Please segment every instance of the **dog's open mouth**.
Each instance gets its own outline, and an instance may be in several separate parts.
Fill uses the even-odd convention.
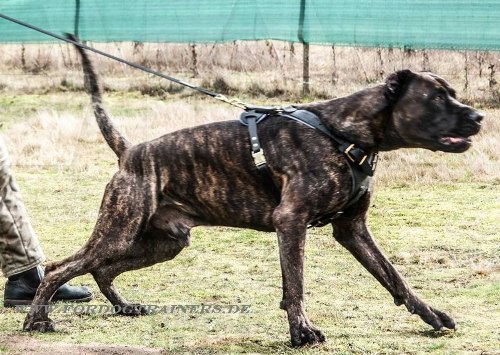
[[[439,142],[440,146],[439,150],[447,152],[460,153],[465,151],[471,147],[472,141],[470,136],[449,135],[444,135],[439,138]]]
[[[450,146],[454,146],[466,144],[471,144],[471,139],[470,137],[452,136],[442,136],[439,140],[440,143],[446,145]]]

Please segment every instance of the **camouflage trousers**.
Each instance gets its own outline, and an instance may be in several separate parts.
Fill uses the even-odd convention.
[[[30,269],[43,262],[45,258],[37,237],[31,225],[25,208],[20,195],[18,187],[10,169],[10,162],[7,149],[0,134],[0,266],[4,275],[7,277]]]

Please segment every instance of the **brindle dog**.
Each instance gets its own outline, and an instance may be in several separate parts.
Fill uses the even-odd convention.
[[[389,292],[398,306],[404,304],[409,311],[418,315],[435,329],[456,328],[453,319],[444,313],[429,306],[417,296],[375,243],[366,223],[371,191],[347,208],[352,181],[350,166],[331,139],[315,130],[295,121],[273,117],[259,124],[260,139],[273,180],[281,193],[279,203],[254,164],[247,128],[235,121],[220,122],[181,130],[139,145],[131,145],[113,126],[102,105],[98,79],[87,55],[78,47],[91,91],[94,110],[100,128],[107,142],[119,158],[119,169],[106,187],[96,226],[89,240],[78,252],[62,261],[49,265],[24,325],[24,330],[50,331],[54,328],[45,308],[35,306],[47,304],[57,288],[72,278],[90,272],[107,299],[128,315],[146,314],[145,308],[124,299],[113,284],[114,277],[124,272],[172,259],[189,244],[189,234],[192,227],[204,225],[219,225],[277,232],[283,282],[283,296],[281,307],[287,312],[292,346],[324,342],[325,337],[311,322],[305,312],[303,277],[304,247],[308,223],[328,214],[343,210],[344,214],[332,222],[334,238],[352,254]],[[454,91],[444,79],[427,72],[417,73],[404,69],[391,74],[385,83],[342,98],[299,106],[316,114],[329,130],[367,151],[385,151],[403,148],[425,148],[430,150],[461,153],[471,146],[470,136],[479,133],[482,114],[457,100]]]

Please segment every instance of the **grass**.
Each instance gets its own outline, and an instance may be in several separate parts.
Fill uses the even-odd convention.
[[[318,348],[299,352],[412,353],[428,352],[465,353],[494,353],[497,345],[499,310],[498,245],[497,212],[500,207],[497,186],[479,183],[451,185],[440,183],[429,188],[401,187],[385,187],[377,192],[370,215],[371,227],[383,249],[421,296],[434,306],[451,314],[458,321],[458,330],[454,332],[434,332],[416,317],[393,305],[389,295],[347,252],[334,242],[329,227],[312,230],[307,243],[306,262],[306,296],[309,315],[327,334],[330,342]],[[275,235],[227,228],[199,228],[194,230],[192,245],[172,261],[122,275],[116,281],[126,298],[147,304],[173,305],[178,304],[251,304],[251,313],[234,315],[180,314],[161,314],[133,319],[112,316],[53,314],[58,331],[53,334],[23,335],[50,342],[124,344],[163,348],[171,352],[209,353],[217,352],[289,353],[286,317],[277,307],[281,294],[278,254]],[[50,259],[59,259],[77,250],[91,232],[104,185],[110,173],[102,173],[97,176],[76,176],[69,172],[49,172],[42,174],[20,172],[18,176],[37,230]],[[7,310],[0,314],[1,336],[19,335],[24,315]],[[96,287],[91,277],[84,276],[72,281]],[[101,294],[97,292],[96,305],[108,303]]]
[[[92,43],[98,49],[222,93],[235,94],[246,99],[268,101],[297,101],[302,98],[302,45],[273,41],[247,42],[238,41],[234,43],[195,45],[196,67],[192,54],[192,45],[186,44]],[[391,73],[399,69],[429,70],[439,74],[451,82],[461,98],[473,103],[489,107],[498,107],[500,103],[500,72],[496,70],[500,54],[495,52],[427,50],[406,50],[395,48],[359,48],[310,45],[310,80],[311,92],[308,99],[329,98],[343,96],[385,79]],[[40,93],[81,91],[83,87],[81,71],[76,53],[71,46],[63,44],[29,45],[4,45],[0,45],[0,90],[5,92]],[[139,72],[105,58],[96,56],[95,60],[104,76],[104,82],[108,90],[135,92],[165,98],[178,91],[183,95],[191,95],[188,91],[165,81]],[[135,80],[128,80],[132,74]]]
[[[328,336],[328,343],[316,348],[290,349],[286,314],[277,307],[281,296],[281,281],[276,238],[273,234],[219,227],[194,229],[191,246],[172,261],[121,275],[115,282],[125,297],[131,301],[159,305],[193,304],[252,305],[250,314],[158,314],[134,319],[103,315],[54,313],[57,332],[50,334],[27,334],[20,331],[25,315],[6,309],[0,310],[0,353],[18,349],[21,343],[40,342],[51,344],[105,344],[140,346],[150,349],[162,349],[166,353],[378,353],[493,354],[499,352],[500,286],[498,212],[500,208],[500,170],[497,143],[500,138],[500,110],[488,109],[483,131],[470,151],[459,155],[410,150],[383,154],[377,173],[375,197],[370,213],[370,226],[382,248],[419,294],[433,306],[451,314],[458,323],[457,331],[434,332],[417,317],[394,305],[389,295],[331,236],[331,228],[312,229],[309,234],[306,253],[306,304],[310,318]],[[3,132],[10,149],[17,178],[32,220],[49,260],[58,260],[76,251],[87,239],[93,229],[104,187],[116,169],[116,158],[103,141],[89,107],[89,98],[78,91],[56,91],[43,94],[14,95],[9,92],[0,93],[0,117],[4,124]],[[142,95],[136,91],[115,91],[104,98],[123,132],[131,141],[140,142],[182,127],[215,120],[236,118],[239,110],[180,92],[165,99]],[[91,285],[96,292],[95,306],[108,303],[99,291],[90,275],[75,278],[71,283]]]

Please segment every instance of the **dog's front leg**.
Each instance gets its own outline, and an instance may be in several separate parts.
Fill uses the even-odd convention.
[[[445,327],[451,329],[455,329],[455,323],[452,318],[444,313],[429,306],[416,295],[414,293],[403,278],[378,247],[366,225],[364,217],[360,217],[354,220],[340,219],[334,223],[334,236],[336,240],[353,254],[356,259],[390,292],[394,299],[396,305],[404,304],[411,314],[418,314],[424,321],[432,326],[435,330],[439,330]]]
[[[286,310],[288,317],[292,346],[296,347],[308,344],[316,344],[325,341],[324,335],[316,328],[312,325],[305,312],[304,301],[303,269],[304,263],[304,249],[306,233],[306,225],[300,216],[285,210],[282,205],[273,213],[273,220],[278,236],[280,258],[283,281],[283,299],[280,305],[282,309]]]

